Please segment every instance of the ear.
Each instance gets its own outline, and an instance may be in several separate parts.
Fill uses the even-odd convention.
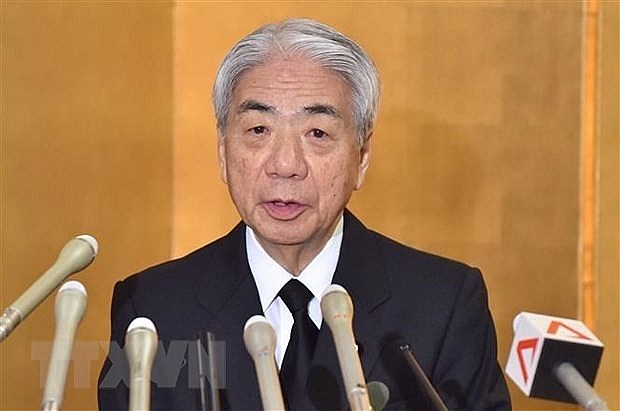
[[[217,140],[218,138],[218,155],[220,171],[220,176],[222,180],[225,184],[228,184],[227,176],[226,157],[226,153],[225,138],[222,133],[218,131]]]
[[[364,179],[370,163],[371,153],[371,138],[373,134],[371,131],[365,139],[360,149],[360,162],[358,172],[358,177],[356,185],[354,190],[359,190],[362,186]]]

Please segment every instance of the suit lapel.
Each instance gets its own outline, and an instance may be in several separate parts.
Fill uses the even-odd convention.
[[[224,239],[201,285],[199,296],[199,302],[206,310],[211,318],[209,331],[214,332],[216,340],[225,343],[225,367],[227,372],[224,390],[222,394],[223,409],[260,409],[260,401],[258,385],[252,360],[243,343],[243,330],[246,320],[254,315],[263,314],[258,293],[247,260],[245,241],[245,225],[240,223]]]
[[[385,271],[383,258],[375,243],[372,232],[368,230],[365,226],[350,213],[345,210],[345,225],[348,224],[349,228],[347,242],[343,237],[343,247],[341,257],[334,278],[334,283],[339,283],[350,293],[354,306],[353,330],[361,353],[360,357],[365,374],[369,375],[378,357],[380,346],[375,340],[381,335],[382,325],[376,321],[372,314],[374,310],[390,298],[389,279]]]

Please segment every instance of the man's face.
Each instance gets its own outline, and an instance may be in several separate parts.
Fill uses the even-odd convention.
[[[218,145],[222,177],[242,218],[254,230],[263,247],[294,245],[322,247],[332,233],[353,191],[361,187],[370,157],[370,141],[359,147],[356,137],[352,114],[351,93],[346,83],[336,74],[302,58],[276,58],[263,65],[254,68],[243,74],[234,90],[226,127]]]

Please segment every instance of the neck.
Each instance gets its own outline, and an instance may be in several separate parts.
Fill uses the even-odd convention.
[[[268,244],[262,240],[257,236],[258,241],[266,252],[272,258],[285,269],[294,276],[298,276],[320,252],[327,242],[328,238],[320,244],[314,245],[307,244],[281,245]]]
[[[333,236],[340,221],[339,218],[333,227],[330,228],[327,233],[300,244],[279,244],[266,241],[255,231],[255,238],[268,255],[287,271],[294,276],[298,276],[323,249],[327,243]]]

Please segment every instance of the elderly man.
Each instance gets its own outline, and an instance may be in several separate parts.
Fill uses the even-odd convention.
[[[342,284],[350,293],[355,309],[353,324],[360,359],[367,381],[380,380],[391,390],[387,409],[418,410],[431,408],[429,397],[410,371],[399,347],[408,344],[449,409],[511,409],[504,378],[496,360],[496,338],[481,274],[474,268],[404,246],[366,228],[345,208],[353,192],[361,187],[369,165],[372,133],[379,99],[378,74],[370,58],[355,42],[325,25],[309,20],[294,19],[260,28],[236,44],[220,65],[213,91],[218,131],[218,148],[221,174],[242,220],[228,235],[184,257],[149,269],[116,284],[112,307],[112,341],[123,346],[125,329],[134,317],[145,316],[154,322],[165,348],[173,342],[194,340],[197,334],[208,330],[225,343],[226,382],[221,393],[222,409],[245,410],[261,408],[257,379],[242,339],[244,322],[254,314],[263,314],[274,327],[277,336],[276,357],[287,407],[292,410],[312,409],[337,410],[349,408],[331,335],[323,321],[318,299],[329,284]],[[172,387],[153,382],[152,409],[194,409],[200,407],[200,394],[185,368],[179,369]],[[111,386],[105,381],[116,361],[107,360],[100,377],[99,408],[119,410],[127,406],[127,387],[122,383]],[[187,353],[183,364],[193,359]]]

